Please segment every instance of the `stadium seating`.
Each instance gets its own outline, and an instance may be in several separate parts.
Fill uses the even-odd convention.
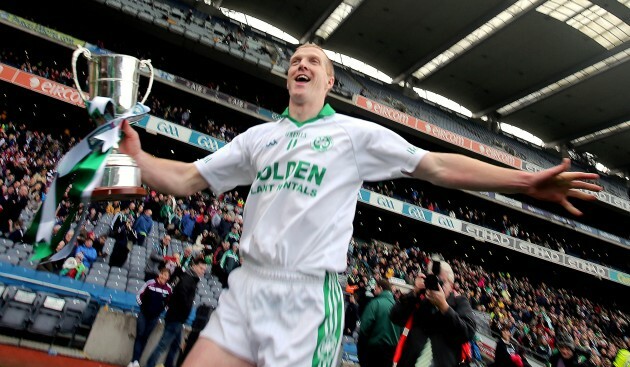
[[[37,296],[40,300],[40,304],[34,312],[27,329],[31,333],[42,335],[51,336],[55,335],[61,322],[63,315],[63,311],[65,307],[66,300],[55,295],[42,292],[39,292]]]
[[[0,327],[9,328],[15,330],[20,331],[25,329],[29,321],[34,309],[36,309],[38,305],[37,293],[23,287],[9,286],[5,291],[5,302],[0,313]]]

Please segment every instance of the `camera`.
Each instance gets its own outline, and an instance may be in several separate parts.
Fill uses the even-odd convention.
[[[439,290],[439,286],[440,286],[444,283],[434,274],[430,274],[428,275],[427,275],[424,282],[425,282],[426,289],[431,290]]]
[[[431,290],[435,290],[435,291],[439,290],[439,287],[443,285],[443,282],[439,279],[438,275],[440,274],[440,262],[438,261],[434,261],[433,264],[431,274],[427,275],[424,281],[426,289]]]

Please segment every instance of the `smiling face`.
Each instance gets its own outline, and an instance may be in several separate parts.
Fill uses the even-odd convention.
[[[334,82],[334,77],[331,62],[323,51],[318,47],[314,45],[306,45],[298,48],[291,58],[287,79],[287,87],[290,96],[291,102],[297,105],[305,105],[311,103],[323,104],[326,95],[333,86]]]

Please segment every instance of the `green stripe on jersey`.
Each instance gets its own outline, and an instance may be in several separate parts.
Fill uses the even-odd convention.
[[[318,334],[317,343],[314,354],[312,364],[313,367],[331,367],[337,356],[339,351],[341,334],[343,319],[343,301],[341,288],[338,282],[337,273],[327,273],[324,282],[324,298],[325,312],[324,319],[318,329]]]

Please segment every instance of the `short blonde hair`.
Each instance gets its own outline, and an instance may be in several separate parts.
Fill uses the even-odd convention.
[[[312,43],[305,43],[296,48],[296,52],[301,49],[310,47],[315,48],[319,50],[324,54],[325,58],[325,63],[326,63],[325,67],[328,75],[332,77],[334,77],[334,66],[332,62],[323,49],[323,48],[316,44]]]

